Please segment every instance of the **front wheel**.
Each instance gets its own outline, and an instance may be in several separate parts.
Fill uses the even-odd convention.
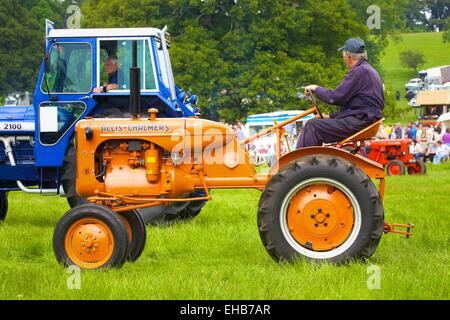
[[[262,243],[272,258],[277,261],[293,261],[297,259],[305,259],[318,262],[344,263],[354,259],[368,258],[375,252],[383,232],[384,213],[381,198],[371,179],[360,169],[346,160],[336,157],[320,155],[303,157],[286,166],[270,180],[260,199],[258,213],[258,227]]]
[[[127,260],[131,262],[138,260],[142,253],[145,247],[146,243],[146,228],[145,223],[143,219],[139,213],[135,209],[130,211],[124,212],[119,214],[121,217],[127,229],[129,236],[130,244],[129,254]]]
[[[407,169],[409,175],[422,175],[426,174],[426,165],[422,159],[417,159],[414,163],[409,165]]]
[[[75,265],[84,269],[96,269],[108,267],[121,267],[126,260],[129,254],[129,234],[121,217],[110,209],[106,207],[94,204],[87,204],[73,208],[62,217],[57,224],[54,231],[53,241],[53,245],[55,256],[58,262],[66,266]]]
[[[406,171],[406,167],[403,162],[397,159],[396,159],[388,162],[385,169],[386,169],[386,173],[388,176],[392,176],[405,175]]]

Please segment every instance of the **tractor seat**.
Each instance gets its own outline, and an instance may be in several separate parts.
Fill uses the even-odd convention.
[[[376,135],[379,129],[381,124],[385,119],[383,118],[379,120],[370,125],[364,129],[360,131],[345,139],[338,143],[339,146],[342,146],[346,144],[351,142],[356,143],[360,142],[359,143],[372,138]]]

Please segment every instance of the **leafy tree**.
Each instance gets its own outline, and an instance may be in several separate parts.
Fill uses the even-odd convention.
[[[167,24],[173,38],[172,59],[176,81],[180,86],[202,97],[204,115],[214,119],[222,118],[227,121],[244,120],[247,114],[285,109],[297,109],[305,106],[306,102],[298,98],[301,85],[316,83],[326,86],[336,86],[346,73],[341,56],[336,50],[350,36],[366,37],[368,29],[355,19],[355,14],[347,0],[325,0],[320,4],[328,10],[317,10],[316,1],[310,0],[301,1],[289,0],[272,1],[266,0],[227,1],[223,0],[197,1],[174,0],[166,1],[155,0],[144,4],[138,0],[88,1],[82,7],[85,27],[121,27],[150,26],[161,27]]]
[[[424,64],[425,62],[425,58],[423,53],[410,50],[406,51],[404,51],[400,53],[400,61],[403,66],[408,68],[412,68],[416,72],[419,66]]]
[[[65,13],[67,6],[73,2],[68,0],[25,0],[21,1],[11,0],[2,0],[2,4],[0,7],[0,32],[2,36],[0,39],[0,96],[17,91],[26,91],[33,92],[44,50],[45,28],[45,19],[49,19],[55,22],[56,28],[65,28]]]
[[[446,21],[450,13],[450,0],[410,0],[406,14],[407,23],[411,30],[424,31],[435,31],[436,29],[443,30],[447,30],[447,25]]]
[[[39,25],[29,10],[18,2],[13,0],[2,0],[2,4],[0,8],[0,47],[0,95],[4,95],[16,91],[32,91],[36,77],[37,72],[37,68],[40,58],[43,54],[43,45],[44,35],[39,32]]]
[[[448,19],[447,20],[447,30],[443,35],[444,42],[450,42],[450,18]]]

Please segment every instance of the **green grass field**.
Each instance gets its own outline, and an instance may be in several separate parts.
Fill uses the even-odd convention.
[[[212,200],[195,220],[166,227],[148,227],[147,246],[140,260],[132,264],[126,264],[119,270],[81,272],[81,288],[77,290],[68,290],[67,281],[70,274],[56,263],[53,255],[52,240],[53,229],[58,219],[68,208],[64,198],[33,196],[16,193],[10,193],[10,210],[6,221],[0,225],[0,299],[450,299],[449,265],[450,225],[450,163],[440,166],[429,165],[427,176],[388,177],[385,201],[386,219],[391,222],[410,222],[416,224],[415,237],[409,240],[393,234],[384,236],[374,256],[367,262],[354,263],[345,266],[315,265],[301,262],[294,265],[278,265],[267,254],[259,239],[256,223],[256,214],[259,192],[252,190],[214,191]],[[377,264],[381,273],[381,289],[369,290],[366,283],[369,276],[367,268]]]
[[[420,70],[445,65],[450,65],[450,43],[443,43],[442,33],[411,33],[401,35],[401,41],[395,41],[391,40],[381,59],[381,64],[383,71],[383,77],[387,87],[394,92],[400,91],[402,97],[398,105],[400,108],[408,110],[401,119],[387,119],[388,124],[394,121],[400,121],[404,123],[416,120],[418,115],[413,112],[412,108],[408,106],[407,101],[404,97],[405,93],[404,85],[411,79],[419,76],[411,69],[403,67],[400,62],[400,53],[404,51],[411,50],[423,53],[425,58],[425,64],[418,69]]]

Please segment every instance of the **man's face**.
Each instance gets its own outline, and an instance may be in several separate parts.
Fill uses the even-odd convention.
[[[347,67],[351,68],[351,60],[350,58],[344,50],[342,53],[344,62]]]
[[[107,59],[105,62],[105,69],[107,74],[109,75],[114,74],[117,70],[118,68],[117,63],[116,63],[112,60],[111,59]]]

